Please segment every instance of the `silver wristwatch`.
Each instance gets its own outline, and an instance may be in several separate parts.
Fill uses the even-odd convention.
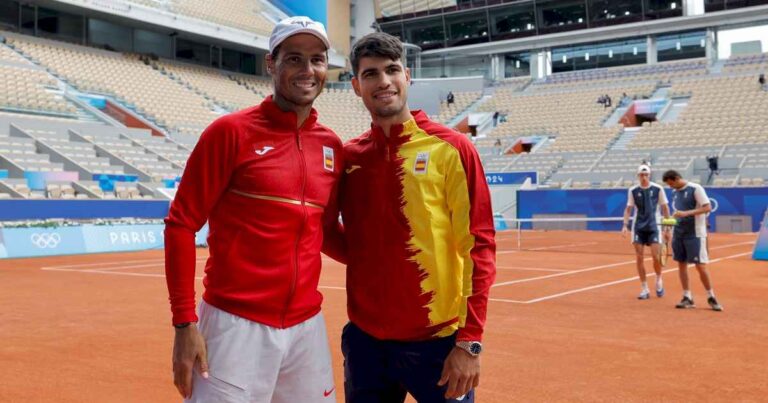
[[[482,351],[482,344],[477,341],[457,341],[455,346],[464,350],[471,355],[475,357],[479,356]]]

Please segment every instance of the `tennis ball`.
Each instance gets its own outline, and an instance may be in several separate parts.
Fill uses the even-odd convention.
[[[662,225],[673,226],[677,225],[677,220],[678,219],[672,217],[668,218],[662,219]]]

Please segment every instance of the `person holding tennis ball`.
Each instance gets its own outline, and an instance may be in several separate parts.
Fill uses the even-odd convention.
[[[708,253],[706,219],[707,215],[712,210],[709,198],[701,185],[684,180],[678,171],[670,170],[663,174],[663,181],[674,190],[672,204],[675,211],[673,217],[677,219],[677,223],[674,227],[674,233],[672,241],[674,260],[678,262],[680,278],[683,290],[683,298],[675,307],[681,309],[695,308],[695,306],[689,285],[688,264],[694,264],[708,295],[708,303],[714,311],[724,310],[715,297],[711,282],[706,266],[709,261]]]
[[[651,171],[649,165],[643,164],[638,168],[637,175],[639,183],[628,190],[628,200],[624,215],[624,224],[621,235],[626,236],[627,232],[631,231],[636,254],[636,262],[638,274],[641,282],[641,292],[637,299],[646,300],[650,298],[644,262],[644,254],[645,246],[649,247],[652,253],[653,264],[656,275],[656,297],[664,297],[664,290],[662,276],[662,253],[659,223],[662,214],[665,219],[670,217],[668,202],[664,189],[659,185],[650,181]],[[630,224],[630,216],[634,209],[634,213]],[[664,232],[666,237],[669,232]],[[664,244],[668,243],[665,238]]]

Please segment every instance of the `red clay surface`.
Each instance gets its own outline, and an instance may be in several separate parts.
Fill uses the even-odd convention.
[[[665,274],[667,297],[641,301],[635,299],[639,289],[629,243],[613,233],[526,233],[524,247],[540,251],[516,251],[515,233],[499,233],[498,284],[492,289],[478,402],[496,403],[546,401],[766,401],[768,385],[768,263],[750,260],[754,235],[714,235],[711,240],[711,274],[717,295],[726,309],[721,314],[709,310],[697,275],[691,276],[697,309],[685,311],[673,309],[681,293],[676,271]],[[0,261],[0,402],[180,402],[172,382],[170,361],[172,338],[161,250],[136,253],[7,260]],[[321,282],[326,299],[324,306],[333,351],[339,401],[343,401],[342,358],[339,349],[340,331],[346,320],[343,266],[327,260]],[[574,243],[593,243],[580,249]],[[208,252],[202,248],[198,255],[203,258]],[[676,269],[670,260],[667,270]]]

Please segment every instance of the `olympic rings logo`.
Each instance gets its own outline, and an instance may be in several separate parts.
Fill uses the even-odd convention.
[[[711,213],[715,213],[718,209],[719,208],[719,204],[717,200],[713,198],[710,198],[710,202],[711,208],[712,208]]]
[[[61,236],[56,233],[33,233],[30,237],[31,242],[36,246],[41,249],[53,249],[57,247],[61,242]]]

